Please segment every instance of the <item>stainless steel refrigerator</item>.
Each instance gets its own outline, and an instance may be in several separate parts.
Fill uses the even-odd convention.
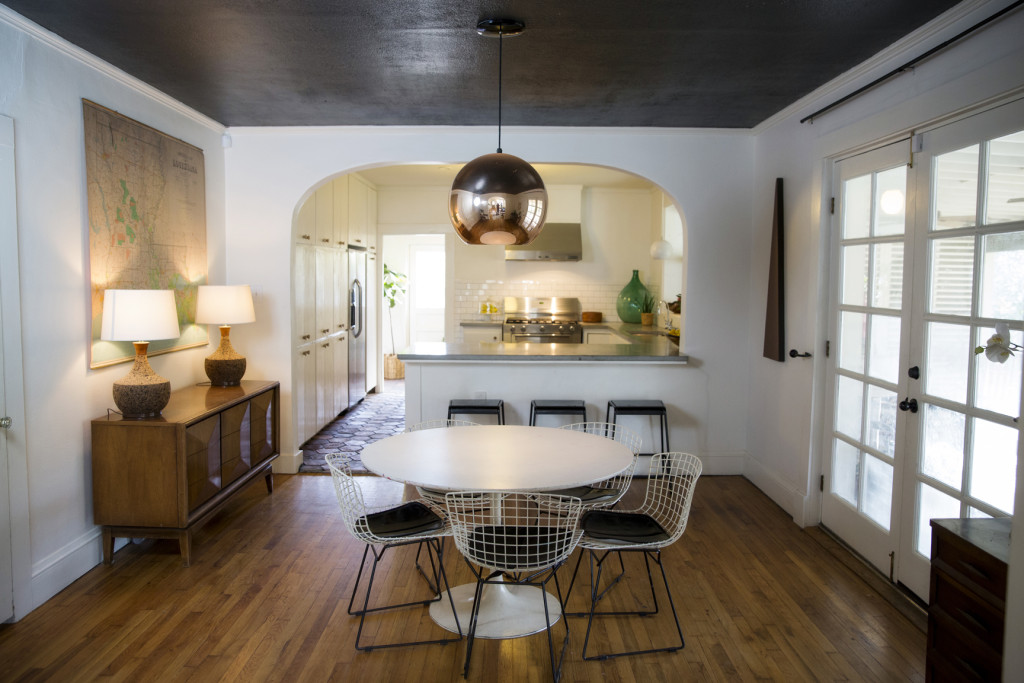
[[[366,250],[354,249],[350,247],[348,251],[349,303],[348,379],[349,409],[365,397],[366,357],[365,311],[366,299],[365,279],[366,275]]]

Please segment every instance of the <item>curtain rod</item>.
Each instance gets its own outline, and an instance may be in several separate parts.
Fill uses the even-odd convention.
[[[1024,4],[1024,0],[1017,0],[1015,2],[976,24],[886,74],[807,116],[800,120],[800,124],[810,121],[838,106],[889,79],[903,72],[968,35]]]

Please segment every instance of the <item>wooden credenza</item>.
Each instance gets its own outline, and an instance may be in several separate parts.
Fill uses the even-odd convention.
[[[172,392],[170,400],[160,417],[148,419],[125,419],[116,412],[92,421],[92,466],[94,523],[103,527],[103,552],[105,564],[111,564],[115,537],[178,539],[185,567],[191,563],[191,532],[236,492],[263,474],[269,494],[273,490],[272,463],[279,453],[280,393],[278,382],[244,381],[237,387],[192,386]]]
[[[1007,518],[989,519],[932,519],[932,550],[926,668],[926,680],[931,681],[1000,681],[1002,668],[1007,574],[1011,520]]]

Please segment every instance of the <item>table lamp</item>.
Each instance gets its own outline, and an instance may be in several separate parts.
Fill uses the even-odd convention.
[[[149,340],[175,339],[180,336],[174,292],[170,290],[111,290],[104,291],[101,339],[111,341],[133,341],[136,353],[134,364],[130,373],[113,384],[113,400],[124,418],[142,418],[158,416],[170,399],[170,381],[156,374],[148,362],[147,355]]]
[[[251,290],[248,285],[223,286],[201,285],[198,289],[197,299],[196,324],[216,324],[220,325],[221,339],[220,344],[213,354],[205,359],[205,371],[213,386],[238,386],[246,370],[246,358],[234,350],[229,339],[230,325],[255,322],[255,316]]]

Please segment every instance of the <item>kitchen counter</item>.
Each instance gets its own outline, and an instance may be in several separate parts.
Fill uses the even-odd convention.
[[[578,323],[585,332],[605,331],[622,339],[622,343],[594,343],[584,344],[554,343],[550,344],[489,342],[456,344],[436,343],[420,343],[397,355],[402,361],[457,360],[486,361],[491,360],[623,361],[686,364],[689,357],[679,354],[678,343],[669,337],[665,329],[618,322]],[[501,322],[476,320],[460,322],[463,327],[487,327],[500,326]]]
[[[541,361],[634,362],[648,362],[684,365],[688,362],[688,356],[678,354],[678,346],[663,335],[645,335],[635,342],[619,344],[515,343],[446,344],[441,342],[421,343],[414,345],[397,356],[403,361]]]

